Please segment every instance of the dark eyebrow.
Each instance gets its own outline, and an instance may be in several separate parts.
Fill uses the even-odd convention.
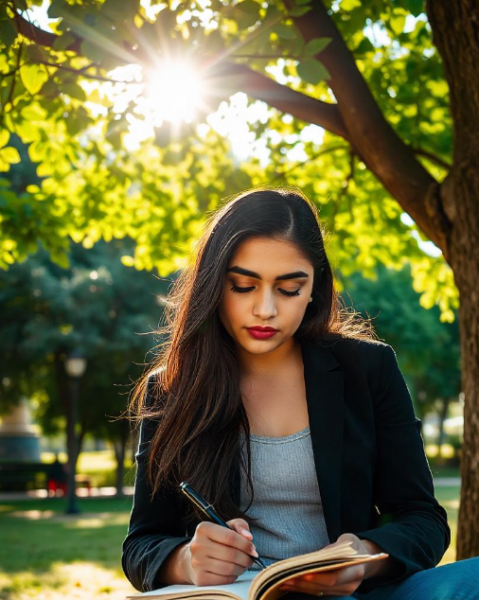
[[[226,271],[244,275],[262,280],[260,275],[252,271],[243,268],[238,266],[233,266]],[[275,281],[291,279],[300,278],[307,278],[310,276],[303,271],[295,271],[297,272],[288,273],[275,277]]]

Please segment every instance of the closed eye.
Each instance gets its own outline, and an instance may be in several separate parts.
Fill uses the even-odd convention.
[[[244,288],[233,285],[232,289],[230,290],[236,293],[247,293],[253,290],[255,286]],[[289,292],[289,291],[278,288],[278,291],[284,295],[285,295],[289,297],[296,296],[300,296],[299,292],[301,288],[298,288],[297,290]]]

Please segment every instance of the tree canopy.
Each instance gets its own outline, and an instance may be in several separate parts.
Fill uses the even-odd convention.
[[[372,278],[377,261],[398,268],[411,261],[416,291],[422,292],[423,306],[440,305],[443,320],[452,320],[458,301],[451,270],[440,253],[426,254],[417,242],[428,238],[392,196],[387,172],[380,182],[350,138],[329,83],[331,75],[321,59],[332,38],[325,36],[308,39],[302,30],[316,4],[306,0],[274,2],[204,0],[195,2],[141,2],[137,0],[55,0],[48,5],[49,27],[36,25],[30,9],[40,1],[4,2],[0,9],[1,139],[0,168],[7,172],[21,159],[10,134],[15,134],[26,145],[41,182],[16,190],[6,179],[0,180],[1,235],[0,264],[5,267],[33,252],[41,242],[58,264],[67,265],[68,237],[88,248],[98,241],[130,236],[137,244],[133,254],[123,256],[123,262],[141,269],[157,267],[162,276],[185,265],[190,247],[208,211],[214,210],[226,195],[257,185],[298,185],[321,208],[320,215],[328,233],[330,256],[345,278],[358,268]],[[410,175],[428,185],[445,177],[451,156],[451,118],[443,69],[421,1],[402,2],[337,0],[324,2],[394,136],[418,159]],[[158,103],[171,92],[168,85],[154,87],[162,64],[185,60],[195,68],[204,92],[192,123],[170,123],[165,110],[145,109],[145,98],[152,88]],[[263,151],[252,149],[247,161],[239,162],[232,152],[228,135],[212,125],[211,114],[241,92],[248,95],[244,124]],[[404,161],[406,154],[398,154],[390,160]],[[364,137],[374,133],[364,123]],[[429,238],[437,242],[439,233],[431,231]]]

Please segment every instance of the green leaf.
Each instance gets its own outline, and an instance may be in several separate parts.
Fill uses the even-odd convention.
[[[34,44],[32,44],[24,48],[25,56],[25,62],[32,64],[37,64],[45,61],[49,58],[46,54],[44,50],[40,47]]]
[[[62,92],[73,98],[77,99],[83,102],[86,101],[87,97],[85,92],[81,86],[77,84],[72,82],[73,83],[67,83],[62,86]]]
[[[311,11],[313,7],[311,6],[298,6],[289,11],[289,15],[293,17],[300,17],[306,14]]]
[[[356,8],[361,6],[361,1],[359,0],[342,0],[341,5],[341,9],[348,11],[350,11]]]
[[[57,18],[64,17],[68,11],[69,5],[65,0],[53,0],[49,6],[47,10],[48,17],[54,19],[52,18]]]
[[[10,18],[9,13],[5,4],[0,4],[0,19],[1,21],[5,20],[5,21],[9,19]]]
[[[12,147],[5,147],[0,150],[0,159],[10,164],[18,164],[21,160],[17,149]]]
[[[21,110],[21,114],[22,118],[29,122],[33,122],[42,121],[46,119],[48,114],[46,110],[41,106],[37,103],[31,103]]]
[[[48,79],[48,73],[44,65],[23,65],[20,69],[20,74],[21,80],[26,89],[32,94],[39,92],[43,85]]]
[[[61,91],[58,85],[53,79],[49,79],[43,86],[41,90],[41,96],[45,98],[57,98]]]
[[[0,41],[9,49],[17,37],[17,32],[15,28],[10,21],[0,21]]]
[[[319,53],[327,47],[333,38],[325,37],[323,38],[316,38],[309,41],[306,45],[305,50],[305,54],[308,56],[313,56]]]
[[[235,9],[236,9],[252,14],[256,16],[259,16],[260,9],[260,5],[256,2],[253,0],[243,0],[243,1],[235,5]]]
[[[364,54],[371,51],[375,51],[375,47],[367,37],[364,37],[359,44],[355,51],[356,54]]]
[[[235,9],[240,13],[235,15],[235,19],[237,20],[240,29],[245,29],[253,25],[258,21],[259,17],[260,9],[260,5],[252,0],[245,0],[237,5],[236,4]]]
[[[298,75],[303,81],[316,85],[321,81],[330,79],[330,75],[325,66],[320,62],[314,59],[307,59],[300,62],[296,67]]]
[[[70,46],[76,41],[76,37],[70,32],[66,32],[61,35],[58,35],[54,42],[53,47],[55,50],[59,51],[67,49]]]
[[[139,8],[139,4],[138,0],[105,0],[101,8],[102,13],[113,20],[123,21],[132,19]],[[159,15],[159,20],[161,20],[161,12]]]
[[[406,16],[403,14],[393,14],[389,21],[389,24],[394,33],[397,35],[401,34],[403,32],[406,21]]]
[[[287,39],[292,39],[296,37],[297,33],[296,29],[292,26],[288,25],[284,23],[278,23],[273,29],[277,34],[280,38]]]
[[[50,255],[52,262],[65,269],[69,269],[69,260],[68,255],[60,250],[52,250],[50,254]]]
[[[424,0],[406,0],[406,7],[408,8],[412,15],[416,17],[420,15],[421,13],[425,12],[424,4]]]
[[[96,63],[101,64],[105,56],[105,49],[99,44],[92,42],[88,40],[84,40],[81,44],[81,53],[88,58],[92,60]]]
[[[10,136],[9,130],[3,129],[1,130],[0,131],[0,148],[1,148],[7,144],[9,140]]]

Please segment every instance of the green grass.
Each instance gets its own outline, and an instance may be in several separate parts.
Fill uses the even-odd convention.
[[[123,599],[127,593],[135,592],[122,573],[120,561],[121,545],[126,534],[132,498],[79,498],[81,514],[72,516],[65,515],[66,501],[62,497],[41,500],[27,500],[11,502],[0,502],[0,600],[59,600],[65,598]],[[440,564],[454,561],[460,488],[436,486],[436,495],[439,501],[447,510],[452,533],[451,546]],[[107,479],[114,481],[113,462],[111,452],[84,453],[81,458],[79,472],[105,479],[104,473],[109,473]],[[431,465],[434,476],[451,477],[458,476],[458,469]]]
[[[440,564],[444,564],[455,561],[456,557],[456,550],[457,524],[460,493],[460,486],[455,486],[453,487],[436,487],[435,492],[437,498],[439,502],[447,511],[449,525],[451,529],[451,543],[449,548],[443,558]]]
[[[120,561],[122,541],[125,537],[131,505],[131,498],[119,499],[80,499],[79,504],[82,514],[71,516],[64,514],[66,503],[64,499],[30,500],[0,503],[0,526],[2,541],[0,545],[0,600],[17,600],[37,597],[41,590],[43,600],[71,597],[120,598],[133,590],[122,573]]]
[[[0,529],[2,533],[2,542],[0,546],[0,600],[24,600],[28,599],[57,600],[65,598],[109,598],[117,600],[134,591],[122,573],[120,562],[121,544],[126,532],[131,504],[131,498],[117,499],[107,498],[103,499],[89,498],[79,499],[81,514],[72,516],[65,515],[66,500],[59,499],[29,500],[0,503]],[[437,487],[436,492],[439,501],[447,510],[452,531],[452,544],[441,563],[454,562],[459,491],[459,487]]]

